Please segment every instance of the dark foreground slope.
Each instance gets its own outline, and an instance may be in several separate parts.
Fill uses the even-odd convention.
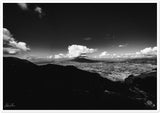
[[[78,69],[72,66],[65,66],[67,67],[56,65],[50,64],[42,66],[38,66],[28,61],[15,58],[3,58],[3,109],[53,109],[51,110],[59,109],[63,110],[64,109],[105,109],[109,110],[110,109],[114,110],[121,109],[156,109],[156,73],[151,73],[155,76],[149,76],[138,78],[131,76],[123,83],[117,82],[113,82],[101,77],[97,74],[84,71]],[[150,82],[150,85],[147,85],[147,82]],[[150,86],[154,88],[149,89]]]

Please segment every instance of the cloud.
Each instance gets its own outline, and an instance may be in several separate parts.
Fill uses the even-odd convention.
[[[53,55],[49,55],[48,57],[47,55],[47,59],[51,59],[54,58]]]
[[[101,53],[95,58],[126,58],[130,56],[131,57],[130,55],[132,54],[119,54],[113,53],[109,53],[105,51]]]
[[[8,29],[4,28],[3,29],[3,50],[4,54],[8,54],[12,55],[17,54],[21,52],[25,52],[29,50],[31,49],[25,45],[27,44],[24,42],[17,42],[12,36]]]
[[[62,53],[58,53],[60,54],[54,55],[55,60],[56,59],[63,58],[66,58],[68,56]]]
[[[153,57],[157,56],[157,47],[156,46],[154,47],[147,47],[139,51],[134,53],[126,54],[123,56],[128,57],[135,58],[148,57]]]
[[[42,8],[38,6],[33,6],[33,9],[28,7],[28,4],[26,3],[17,3],[18,6],[23,10],[32,10],[30,11],[38,13],[39,18],[43,18],[41,17],[45,15],[44,14]],[[29,3],[29,5],[30,5],[30,4]]]
[[[89,41],[93,39],[91,37],[87,37],[83,39],[86,41]]]
[[[137,52],[133,53],[125,53],[119,54],[113,53],[111,54],[105,51],[104,51],[97,56],[95,57],[98,58],[136,58],[149,57],[153,57],[157,56],[157,47],[156,46],[154,47],[148,47],[141,50]]]
[[[14,49],[16,48],[12,49],[14,48],[3,48],[3,52],[6,56],[7,54],[10,55],[15,55],[21,51],[18,49]]]
[[[109,53],[106,51],[101,52],[98,56],[98,58],[119,58],[121,56],[119,54],[113,53]]]
[[[140,51],[142,54],[152,54],[153,55],[157,54],[157,47],[152,47],[154,48],[150,47],[147,47],[149,48],[146,48]]]
[[[104,57],[108,54],[107,53],[106,51],[102,51],[104,52],[100,53],[99,57],[102,58],[100,57]]]
[[[125,45],[120,45],[117,47],[123,47]]]
[[[38,6],[36,6],[34,10],[34,11],[38,13],[40,18],[42,17],[44,13],[42,12],[42,8]]]
[[[54,56],[54,58],[72,58],[77,57],[83,54],[89,54],[94,52],[98,49],[88,48],[86,47],[88,46],[78,45],[70,45],[72,46],[68,46],[68,53],[66,54],[61,53]]]
[[[3,28],[3,39],[4,43],[9,41],[13,41],[14,39],[12,37],[11,33],[5,28]]]
[[[122,45],[117,46],[121,48],[124,47],[125,47],[129,44],[124,44]]]
[[[28,10],[28,7],[27,3],[18,3],[18,6],[23,10]]]
[[[70,45],[72,46],[68,46],[68,57],[77,57],[81,55],[81,54],[85,54],[92,53],[96,51],[96,49],[90,48],[85,47],[87,46],[79,45]]]
[[[143,56],[157,56],[157,47],[156,46],[154,47],[149,47],[145,48],[142,50],[138,52],[136,52],[136,55]]]

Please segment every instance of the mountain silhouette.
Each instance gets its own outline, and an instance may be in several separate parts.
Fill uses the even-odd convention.
[[[136,95],[135,90],[141,94],[141,90],[137,90],[135,87],[143,86],[142,88],[144,88],[148,81],[153,79],[152,76],[149,79],[144,77],[140,80],[135,77],[130,77],[131,79],[124,82],[114,82],[102,77],[98,74],[85,71],[78,69],[73,66],[63,66],[52,64],[43,65],[39,66],[32,63],[26,60],[16,58],[12,57],[4,57],[3,60],[3,109],[10,110],[10,109],[27,110],[38,110],[42,109],[47,110],[67,110],[72,109],[70,110],[87,109],[85,110],[92,109],[105,109],[109,110],[124,109],[156,109],[156,105],[155,107],[146,106],[143,101],[138,101],[130,97],[134,94]],[[152,82],[149,84],[155,86],[156,83]],[[141,86],[141,83],[147,79],[149,80],[145,82]],[[154,75],[157,73],[153,73]]]
[[[79,56],[77,57],[76,57],[70,60],[71,61],[73,61],[83,63],[93,63],[100,62],[100,61],[87,58],[88,57]]]
[[[137,63],[147,63],[156,65],[157,63],[157,57],[146,57],[142,58],[137,58],[127,59],[121,62]]]

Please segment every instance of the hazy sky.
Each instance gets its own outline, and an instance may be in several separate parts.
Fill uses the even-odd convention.
[[[139,51],[147,47],[152,47],[156,46],[157,32],[156,13],[156,4],[148,3],[129,3],[131,4],[125,3],[114,4],[110,3],[96,3],[88,4],[90,3],[82,4],[83,3],[71,4],[67,3],[65,4],[61,3],[35,4],[15,4],[11,3],[9,4],[3,4],[3,27],[8,29],[16,40],[25,42],[31,50],[29,54],[34,55],[42,55],[42,56],[55,54],[62,53],[67,53],[69,45],[73,45],[74,44],[86,46],[89,48],[93,48],[98,50],[93,54],[98,54],[104,51],[106,51],[110,53],[114,53],[118,54],[123,53],[130,53],[134,52]]]

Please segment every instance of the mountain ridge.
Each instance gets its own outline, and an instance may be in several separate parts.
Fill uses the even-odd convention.
[[[138,101],[134,100],[129,97],[131,92],[129,91],[130,87],[134,92],[136,85],[133,83],[136,83],[135,79],[130,79],[131,82],[128,83],[114,82],[107,79],[103,78],[98,74],[80,70],[73,66],[61,66],[53,64],[42,65],[40,66],[34,64],[28,61],[16,58],[3,58],[4,73],[3,74],[3,81],[4,109],[155,109],[155,107],[148,106],[144,105],[144,101]],[[7,108],[5,104],[12,104],[12,103],[16,104],[14,108]],[[138,90],[138,94],[141,92]],[[109,93],[113,91],[115,93]]]

